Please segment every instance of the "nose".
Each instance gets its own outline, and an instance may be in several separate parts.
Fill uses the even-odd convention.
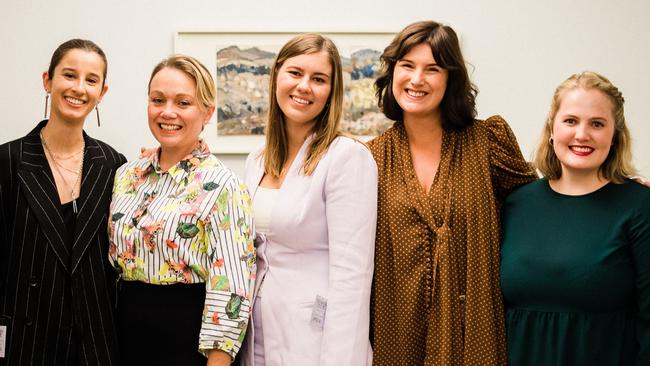
[[[411,81],[410,79],[411,84],[416,85],[420,85],[422,84],[424,79],[423,76],[423,71],[419,69],[417,69],[413,71],[411,75]]]
[[[72,86],[73,91],[76,92],[81,93],[85,92],[85,81],[83,78],[79,78],[77,82]]]
[[[306,75],[300,79],[297,86],[297,90],[301,92],[307,93],[310,89],[309,81],[309,77]]]
[[[177,116],[173,102],[169,102],[165,104],[160,113],[160,116],[165,119],[175,119]]]
[[[575,139],[579,141],[584,141],[589,139],[589,132],[587,124],[582,123],[577,126],[576,125],[575,134]]]

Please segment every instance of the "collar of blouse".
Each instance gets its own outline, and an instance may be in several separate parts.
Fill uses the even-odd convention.
[[[199,140],[199,143],[194,150],[165,172],[170,175],[177,183],[181,184],[184,180],[192,171],[198,167],[200,167],[202,162],[211,155],[211,153],[207,144],[204,140]],[[156,151],[147,158],[149,160],[149,164],[143,175],[144,176],[151,174],[161,175],[165,174],[160,167],[159,162],[160,146]]]

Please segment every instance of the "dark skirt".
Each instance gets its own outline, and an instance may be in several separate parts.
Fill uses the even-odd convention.
[[[198,352],[199,339],[205,298],[205,284],[152,285],[137,281],[121,281],[118,299],[117,322],[120,350],[123,366],[138,365],[190,366],[195,365],[205,366],[207,359]]]

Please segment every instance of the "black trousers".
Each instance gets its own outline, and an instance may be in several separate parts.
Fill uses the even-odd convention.
[[[123,366],[155,365],[160,366],[205,366],[207,359],[197,351],[205,298],[205,284],[152,285],[137,281],[121,281],[118,299],[118,333],[121,357]]]

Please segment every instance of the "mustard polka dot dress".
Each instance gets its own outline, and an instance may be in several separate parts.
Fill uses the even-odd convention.
[[[444,131],[440,165],[430,191],[426,194],[420,185],[414,171],[403,122],[396,122],[393,127],[369,143],[379,171],[378,217],[371,316],[371,337],[374,353],[374,365],[383,366],[446,365],[505,365],[506,357],[503,306],[499,284],[500,203],[512,189],[536,179],[534,171],[524,159],[511,130],[501,117],[495,116],[483,121],[477,120],[472,126],[460,131]]]

